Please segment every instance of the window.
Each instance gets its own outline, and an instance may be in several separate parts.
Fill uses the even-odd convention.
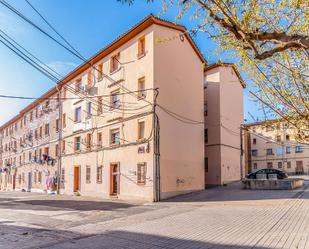
[[[34,121],[33,120],[33,112],[31,110],[30,115],[30,122]]]
[[[276,136],[276,141],[279,142],[281,142],[281,136],[279,135]]]
[[[290,136],[288,135],[286,135],[286,141],[290,141]]]
[[[88,150],[92,150],[91,149],[92,135],[89,133],[86,135],[86,147]]]
[[[38,118],[38,106],[35,110],[35,117]]]
[[[291,168],[291,162],[289,160],[287,163],[287,168]]]
[[[64,112],[62,115],[62,125],[64,129],[66,126],[66,115]]]
[[[291,153],[291,148],[292,147],[288,146],[286,148],[286,153],[289,154]]]
[[[35,139],[38,139],[38,131],[39,130],[35,129],[34,134]]]
[[[258,155],[258,151],[259,150],[255,149],[253,150],[252,151],[252,156],[257,156]]]
[[[87,184],[91,183],[91,166],[86,166],[86,182]]]
[[[83,92],[83,88],[81,79],[77,79],[79,80],[76,80],[75,85],[75,90],[78,92]]]
[[[65,85],[62,89],[62,94],[64,95],[62,95],[65,100],[67,93],[67,89]]]
[[[120,144],[120,133],[119,129],[114,129],[110,131],[110,145],[116,145]]]
[[[208,129],[204,129],[204,142],[207,143],[208,143]]]
[[[278,168],[282,168],[282,162],[278,162]]]
[[[284,153],[283,148],[284,147],[277,147],[276,150],[276,155],[283,155],[283,151]]]
[[[144,55],[145,55],[145,36],[144,36],[140,38],[139,37],[138,44],[138,57],[140,57]]]
[[[100,184],[102,183],[102,176],[103,166],[98,166],[97,169],[97,177],[96,182]]]
[[[267,162],[267,168],[273,168],[273,163],[271,162]]]
[[[257,169],[257,163],[254,163],[253,165],[253,169]]]
[[[44,150],[44,154],[48,156],[49,154],[49,147],[45,147]]]
[[[58,119],[57,118],[55,122],[57,122],[55,124],[56,128],[56,132],[59,132],[60,120]]]
[[[208,102],[205,102],[204,105],[204,115],[207,116],[208,114]]]
[[[303,152],[302,149],[302,147],[300,146],[295,146],[295,153],[299,153]]]
[[[37,181],[37,172],[35,170],[34,175],[34,182],[36,185]]]
[[[137,166],[137,183],[141,185],[145,185],[146,181],[146,164],[145,162],[143,163],[138,163]]]
[[[273,155],[273,150],[271,149],[267,149],[266,152],[267,155]]]
[[[86,104],[87,109],[86,110],[87,114],[86,118],[88,119],[91,118],[92,110],[92,106],[91,102],[87,102],[87,106]]]
[[[138,97],[139,99],[144,98],[146,97],[145,84],[145,77],[141,77],[143,78],[139,78],[138,81]]]
[[[59,148],[58,144],[56,144],[55,147],[55,157],[57,158],[59,154],[58,152]]]
[[[49,136],[49,124],[45,124],[45,136]]]
[[[74,150],[76,151],[80,151],[81,149],[81,137],[79,136],[77,137],[75,137],[74,142]]]
[[[22,183],[25,183],[25,173],[22,173]]]
[[[66,150],[65,146],[66,148],[65,144],[66,146],[65,141],[64,139],[62,142],[62,152],[64,155],[65,152],[65,148]]]
[[[257,144],[257,139],[255,138],[253,138],[253,144]]]
[[[204,169],[207,174],[208,171],[208,157],[205,157],[204,160]]]
[[[120,53],[117,54],[111,57],[110,62],[110,73],[114,73],[113,72],[119,69],[119,65]]]
[[[102,146],[102,133],[97,133],[97,146],[101,148]]]
[[[42,125],[39,129],[39,137],[42,138],[43,129]]]
[[[120,107],[120,94],[119,96],[120,91],[118,90],[117,90],[111,93],[111,109],[118,108]]]
[[[42,173],[40,170],[38,173],[38,182],[41,183],[42,183]]]
[[[24,117],[24,125],[26,125],[26,119],[27,121],[26,116],[26,114]]]
[[[99,64],[98,65],[98,69],[97,67],[98,75],[98,81],[101,81],[103,78],[103,64],[101,63]]]
[[[93,70],[89,70],[87,74],[87,85],[88,89],[92,87],[93,81],[94,80],[93,77]]]
[[[97,113],[97,115],[101,115],[103,111],[102,106],[102,96],[99,96],[97,100],[98,104]]]
[[[76,123],[80,123],[81,121],[81,107],[77,107],[76,109],[75,107],[75,119],[74,119]]]
[[[141,140],[145,138],[145,121],[138,121],[138,140]]]

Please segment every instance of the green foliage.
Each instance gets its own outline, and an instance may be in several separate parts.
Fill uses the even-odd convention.
[[[193,18],[199,22],[198,27],[190,32],[196,33],[196,31],[205,33],[218,44],[218,53],[229,53],[232,59],[238,61],[237,65],[240,71],[245,74],[250,81],[248,85],[251,94],[259,103],[264,112],[266,119],[275,118],[281,118],[288,121],[300,131],[309,128],[309,85],[308,81],[309,71],[309,2],[305,0],[161,0],[163,13],[169,10],[170,6],[178,6],[179,10],[175,21],[181,20],[190,9]],[[134,0],[122,1],[132,4]]]

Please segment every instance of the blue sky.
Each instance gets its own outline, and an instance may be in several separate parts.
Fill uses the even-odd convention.
[[[157,1],[147,4],[145,0],[136,0],[135,4],[130,6],[113,0],[29,0],[57,30],[67,38],[70,42],[83,56],[87,58],[91,56],[142,19],[151,13],[157,15],[161,10],[161,1]],[[65,74],[82,62],[70,54],[33,28],[0,4],[0,28],[33,53],[47,64],[54,68],[58,73]],[[24,96],[39,96],[55,85],[53,82],[24,62],[0,43],[0,94]],[[0,99],[0,125],[4,123],[17,114],[17,112],[31,102],[26,100],[6,99]],[[227,53],[218,57],[212,53],[216,45],[209,40],[206,35],[202,33],[198,33],[198,35],[194,38],[198,46],[210,64],[220,59],[223,61],[232,62]],[[28,5],[24,0],[6,0],[12,5],[19,10],[25,15],[45,29],[52,32]],[[245,108],[244,112],[246,120],[253,121],[248,114],[248,110],[256,117],[258,113],[256,104],[249,100],[245,90]],[[177,14],[177,9],[171,9],[161,17],[170,21],[174,21]],[[195,23],[187,16],[181,20],[181,24],[185,25],[188,29],[194,27]]]

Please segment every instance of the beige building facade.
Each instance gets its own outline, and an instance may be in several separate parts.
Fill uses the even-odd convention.
[[[219,185],[240,179],[240,138],[234,134],[242,122],[242,90],[244,85],[235,67],[230,64],[218,64],[205,68],[206,62],[190,36],[184,27],[156,18],[150,15],[66,76],[54,88],[32,103],[0,128],[1,140],[1,162],[0,186],[1,190],[45,191],[107,198],[138,199],[157,201],[174,196],[204,189],[206,185]],[[233,131],[225,130],[224,125]],[[206,131],[209,138],[206,142]]]
[[[1,189],[47,190],[70,194],[76,193],[91,196],[146,199],[155,201],[180,194],[204,189],[204,124],[194,125],[185,123],[182,116],[203,122],[203,83],[204,75],[203,68],[205,61],[190,36],[185,31],[185,27],[149,16],[68,75],[54,88],[23,110],[14,118],[1,127],[2,158]],[[36,116],[36,111],[46,107],[52,109]],[[41,138],[40,131],[44,133]]]
[[[223,63],[216,63],[207,67],[205,71],[205,85],[204,87],[205,101],[205,179],[206,185],[211,186],[221,185],[240,180],[244,173],[242,150],[242,143],[243,107],[243,89],[245,85],[236,68],[233,64]]]
[[[297,135],[298,131],[286,122],[275,120],[265,122],[258,122],[246,125],[245,127],[246,161],[246,166],[249,170],[250,173],[264,168],[273,168],[286,171],[290,175],[309,174],[309,136],[305,137],[305,140],[301,140],[297,139]],[[305,126],[303,131],[309,135],[308,129]]]

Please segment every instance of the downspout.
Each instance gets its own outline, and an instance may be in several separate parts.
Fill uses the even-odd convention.
[[[59,103],[58,112],[59,117],[58,138],[58,167],[57,172],[58,170],[57,185],[57,194],[60,194],[61,175],[62,160],[62,156],[61,152],[62,152],[61,148],[62,132],[62,121],[63,123],[62,116],[62,105],[61,92],[58,88],[58,85],[56,85],[56,89],[58,93],[59,97],[58,101],[59,99],[58,105]]]
[[[157,99],[159,92],[157,87],[155,90],[155,94],[153,102],[153,122],[154,142],[154,165],[153,170],[154,184],[153,182],[154,190],[154,199],[153,197],[154,202],[156,202],[160,201],[160,195],[161,191],[160,186],[160,134],[159,119],[156,113]]]

